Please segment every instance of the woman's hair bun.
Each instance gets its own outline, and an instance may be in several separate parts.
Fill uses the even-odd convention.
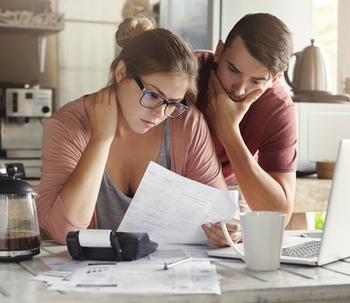
[[[125,19],[124,20],[119,26],[115,36],[117,44],[121,47],[123,47],[130,41],[135,37],[145,31],[155,28],[155,22],[152,20],[148,18],[144,17],[138,19],[131,17]]]

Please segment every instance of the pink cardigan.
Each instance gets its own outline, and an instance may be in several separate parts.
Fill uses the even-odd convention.
[[[50,237],[60,243],[66,243],[66,236],[69,231],[90,228],[97,229],[96,210],[93,215],[90,224],[78,224],[68,215],[60,195],[60,191],[76,166],[90,138],[91,131],[84,105],[84,96],[77,100],[67,104],[60,109],[46,121],[44,130],[42,156],[41,180],[38,190],[39,196],[36,200],[39,221]],[[209,132],[202,114],[192,105],[190,110],[178,118],[170,119],[171,137],[171,170],[178,174],[199,182],[221,189],[227,189]]]

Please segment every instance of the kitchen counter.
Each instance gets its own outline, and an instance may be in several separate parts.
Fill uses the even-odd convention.
[[[294,205],[292,218],[286,228],[288,230],[304,230],[308,229],[307,224],[306,216],[306,212],[311,212],[326,211],[332,183],[332,179],[318,179],[316,174],[314,175],[308,176],[296,179],[296,193]],[[36,191],[41,180],[35,179],[29,179],[24,181],[28,182]]]
[[[313,212],[326,211],[327,209],[328,201],[332,184],[332,179],[318,179],[316,174],[308,176],[296,179],[296,192],[292,218],[291,219],[286,229],[308,229],[307,224],[306,216],[306,212]]]

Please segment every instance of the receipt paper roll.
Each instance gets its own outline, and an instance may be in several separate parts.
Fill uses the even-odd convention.
[[[111,247],[110,238],[111,230],[104,230],[102,229],[98,230],[84,229],[79,231],[79,242],[80,246],[85,247]]]

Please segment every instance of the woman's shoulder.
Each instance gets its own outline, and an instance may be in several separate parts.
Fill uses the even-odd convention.
[[[179,117],[171,119],[171,129],[173,133],[179,135],[185,139],[186,135],[190,139],[196,132],[201,131],[205,128],[208,128],[204,118],[203,114],[199,111],[195,105],[191,104],[189,110],[185,113]]]
[[[204,119],[203,115],[194,104],[191,104],[188,111],[187,111],[179,117],[171,119],[172,125],[178,127],[182,128],[186,128],[190,126],[190,125],[195,126],[197,125],[195,124],[201,123]]]
[[[68,118],[69,116],[76,115],[82,116],[85,114],[84,103],[84,96],[82,96],[82,97],[74,101],[69,102],[64,105],[57,110],[50,118],[59,120]]]
[[[47,120],[45,124],[59,124],[63,127],[78,128],[83,128],[85,129],[89,128],[89,121],[85,110],[84,101],[85,96],[82,97],[74,101],[69,102],[64,105],[60,108]]]
[[[199,121],[203,120],[203,115],[194,104],[190,104],[189,106],[189,110],[184,113],[184,114],[177,118],[171,119],[173,120],[178,124],[182,124],[186,122],[190,122],[194,123],[201,122]]]

